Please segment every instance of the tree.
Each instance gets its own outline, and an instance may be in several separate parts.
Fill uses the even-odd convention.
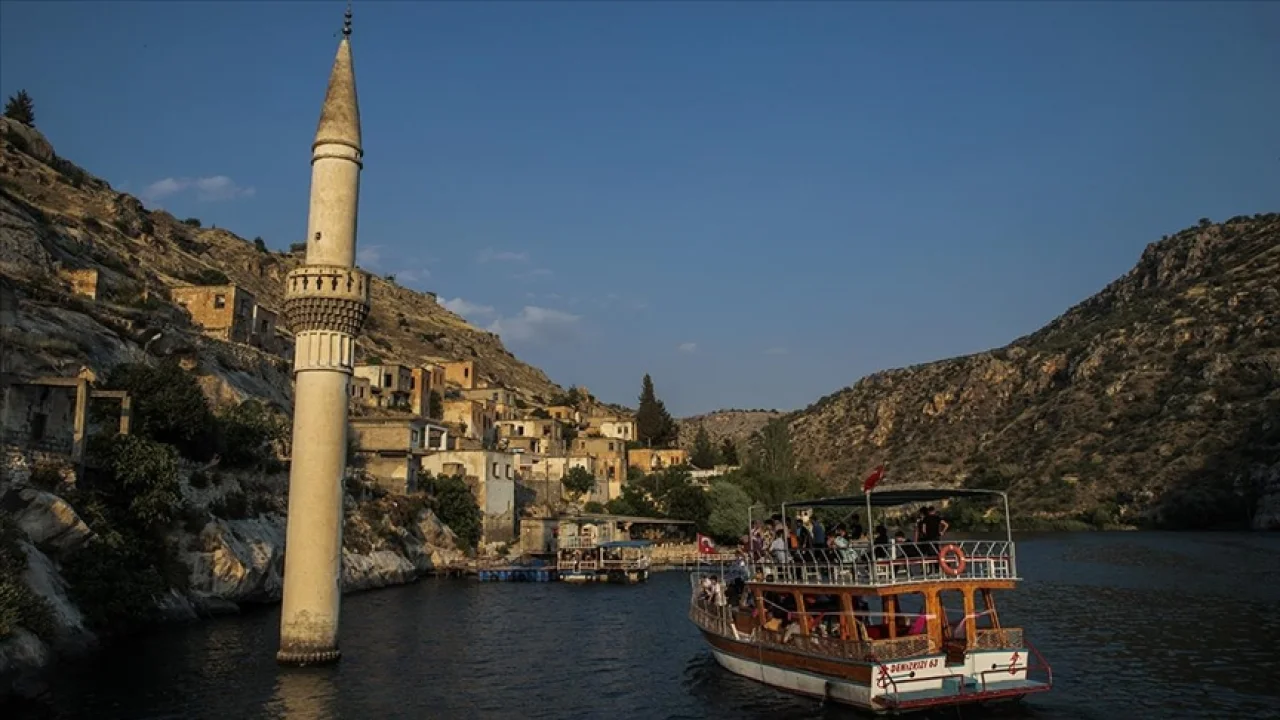
[[[420,485],[432,498],[431,506],[438,518],[456,534],[460,546],[467,548],[474,548],[481,537],[483,528],[482,515],[474,495],[462,477],[433,477],[429,475],[420,480]]]
[[[711,442],[704,425],[699,425],[695,438],[693,452],[690,459],[692,466],[705,470],[714,468],[718,461],[717,453]]]
[[[155,367],[134,363],[122,364],[113,369],[106,381],[107,388],[127,390],[132,400],[131,427],[134,434],[175,446],[184,457],[197,460],[207,460],[217,451],[216,420],[199,385],[191,374],[182,369],[176,360],[169,359]]]
[[[35,119],[33,100],[23,88],[8,99],[4,111],[4,116],[30,127],[34,127]]]
[[[653,502],[639,485],[632,484],[622,486],[622,491],[620,496],[611,500],[606,504],[606,508],[610,514],[645,517],[656,517],[661,515]]]
[[[657,396],[650,376],[646,373],[642,382],[642,391],[639,397],[639,404],[636,416],[637,434],[641,441],[655,447],[668,447],[676,441],[678,434],[678,427]]]
[[[713,483],[708,493],[710,512],[706,526],[707,532],[717,539],[728,541],[737,539],[746,532],[749,509],[752,503],[749,494],[735,483],[721,480]]]
[[[430,418],[439,419],[443,417],[443,403],[441,394],[437,390],[432,390],[429,395],[428,404],[428,415]]]
[[[256,249],[261,252],[267,252],[268,250],[264,240],[259,236],[255,237],[253,242]]]
[[[673,519],[693,521],[696,527],[701,528],[706,526],[712,509],[706,491],[688,482],[671,487],[665,495],[666,516]]]
[[[582,496],[594,490],[596,483],[596,479],[591,473],[581,466],[575,466],[568,471],[562,480],[562,486],[571,496],[575,502]]]
[[[725,437],[722,441],[720,448],[720,458],[721,462],[727,465],[735,466],[739,464],[738,452],[736,446],[730,437]]]

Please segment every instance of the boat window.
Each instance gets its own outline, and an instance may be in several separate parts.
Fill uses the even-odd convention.
[[[966,618],[964,594],[961,590],[940,590],[939,598],[945,621],[943,625],[943,639],[964,639],[966,632],[965,626]]]
[[[999,627],[998,616],[992,591],[984,589],[974,595],[975,612],[978,616],[975,620],[975,629],[989,629]]]
[[[894,619],[897,637],[926,634],[928,626],[927,607],[925,597],[921,592],[896,594],[897,607]]]

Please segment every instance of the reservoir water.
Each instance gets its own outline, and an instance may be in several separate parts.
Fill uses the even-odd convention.
[[[283,669],[274,664],[278,607],[186,626],[166,627],[115,645],[87,660],[60,668],[41,707],[20,711],[38,718],[132,719],[185,718],[322,720],[379,718],[722,718],[734,720],[860,717],[854,712],[775,691],[719,669],[686,616],[689,582],[685,572],[661,572],[644,585],[575,587],[565,584],[482,584],[472,580],[438,579],[345,597],[342,622],[343,661],[334,668]],[[1089,720],[1280,718],[1280,535],[1236,534],[1098,533],[1018,536],[1022,588],[999,597],[1002,621],[1023,627],[1054,669],[1056,689],[1001,710],[952,709],[936,717]]]

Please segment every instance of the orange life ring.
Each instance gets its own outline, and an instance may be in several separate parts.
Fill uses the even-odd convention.
[[[967,565],[967,560],[963,552],[960,547],[954,544],[948,544],[941,548],[938,555],[938,559],[939,565],[943,573],[949,576],[954,577],[958,576],[963,573]]]

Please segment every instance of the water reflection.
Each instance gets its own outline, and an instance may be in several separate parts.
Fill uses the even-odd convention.
[[[298,670],[277,668],[273,655],[279,616],[276,608],[141,636],[80,666],[68,666],[53,680],[53,699],[44,709],[61,718],[265,718],[293,720],[316,718],[721,718],[736,720],[842,719],[860,717],[851,710],[789,695],[721,670],[686,617],[687,576],[658,572],[647,585],[632,587],[481,583],[441,580],[347,597],[343,609],[343,660],[337,667]],[[1056,690],[1018,704],[938,713],[937,717],[1091,720],[1280,718],[1280,613],[1280,537],[1259,535],[1125,533],[1027,537],[1018,546],[1020,568],[1029,579],[1020,590],[997,596],[1004,622],[1023,626],[1055,670]]]
[[[269,717],[285,720],[333,720],[339,717],[336,711],[337,685],[333,680],[334,671],[330,668],[294,668],[282,670],[278,675],[274,694],[265,709]]]

